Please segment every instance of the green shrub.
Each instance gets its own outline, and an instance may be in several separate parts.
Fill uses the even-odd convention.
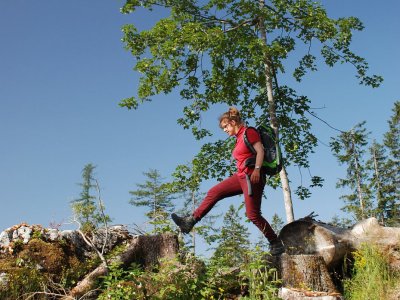
[[[139,299],[188,300],[192,299],[195,300],[199,299],[200,286],[198,272],[201,272],[201,263],[194,258],[190,258],[191,261],[186,261],[186,264],[182,264],[178,259],[168,259],[162,260],[159,267],[154,271],[143,271],[137,266],[133,266],[127,270],[123,270],[120,265],[112,265],[108,275],[103,278],[102,289],[103,291],[99,298],[100,300],[113,299]]]
[[[116,299],[114,300],[146,299],[146,294],[140,282],[140,277],[143,273],[135,264],[128,270],[123,270],[120,264],[112,264],[109,271],[107,275],[103,277],[103,281],[101,286],[103,291],[98,299],[101,300]]]
[[[364,244],[358,251],[353,253],[354,257],[354,266],[352,272],[352,278],[344,281],[344,294],[346,299],[351,300],[366,300],[389,299],[388,295],[391,289],[395,287],[396,280],[399,284],[398,278],[394,272],[390,268],[387,255],[383,254],[376,246]]]
[[[242,285],[246,286],[248,291],[249,296],[241,299],[249,299],[253,300],[264,299],[269,299],[273,300],[278,299],[278,289],[281,282],[278,278],[278,274],[276,269],[269,267],[266,261],[266,257],[268,257],[268,253],[263,251],[258,247],[253,250],[249,251],[247,256],[249,261],[242,265],[240,275]]]

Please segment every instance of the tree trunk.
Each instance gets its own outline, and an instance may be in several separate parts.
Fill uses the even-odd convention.
[[[264,66],[266,82],[266,86],[268,102],[269,113],[271,126],[275,131],[276,135],[279,141],[279,124],[277,120],[276,113],[276,107],[274,99],[273,90],[273,85],[272,80],[274,72],[271,59],[268,53],[265,53],[264,60]],[[286,215],[287,223],[293,222],[294,218],[292,201],[291,194],[288,177],[284,167],[283,167],[280,173],[280,177],[282,185]],[[264,20],[261,16],[259,22],[261,39],[266,46],[267,44],[267,35],[266,30],[264,24]],[[265,0],[259,0],[260,9],[265,6]]]
[[[376,192],[377,196],[377,200],[378,214],[381,222],[384,222],[384,216],[383,211],[384,207],[383,206],[384,198],[382,194],[381,174],[380,174],[379,170],[377,153],[376,144],[374,144],[372,150],[372,156],[373,161],[375,178],[376,182],[376,187],[377,191]]]
[[[161,258],[174,258],[178,252],[179,246],[178,241],[176,236],[171,234],[162,234],[164,235],[144,236],[137,236],[133,238],[124,252],[114,258],[112,262],[117,262],[121,263],[123,267],[129,267],[134,262],[139,264],[146,269],[152,268],[159,263]],[[85,278],[76,285],[64,299],[78,298],[89,292],[94,288],[96,281],[100,276],[105,276],[108,272],[108,268],[103,263],[85,277]]]
[[[362,185],[360,173],[360,165],[358,161],[358,153],[356,152],[355,145],[354,135],[352,132],[352,143],[353,141],[352,148],[352,152],[354,156],[354,161],[357,186],[357,191],[360,207],[361,215],[361,219],[363,219],[365,214],[365,207],[363,198],[363,194],[361,186]]]
[[[286,170],[284,166],[282,166],[282,170],[279,173],[282,185],[282,188],[284,196],[284,201],[287,223],[290,223],[294,221],[293,205],[292,203],[291,192],[287,175]]]

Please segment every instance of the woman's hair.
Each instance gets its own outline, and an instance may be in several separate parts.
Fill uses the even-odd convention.
[[[240,125],[244,122],[241,119],[239,110],[235,107],[230,107],[228,111],[222,114],[219,118],[219,123],[221,127],[221,122],[226,119],[229,121],[234,121],[239,125]]]

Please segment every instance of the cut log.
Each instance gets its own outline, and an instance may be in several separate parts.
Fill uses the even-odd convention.
[[[370,218],[362,221],[350,228],[341,228],[317,221],[311,218],[306,217],[295,221],[284,226],[281,231],[279,236],[282,240],[286,249],[286,253],[291,255],[306,254],[318,255],[322,256],[328,268],[332,268],[342,261],[346,254],[350,254],[353,251],[359,249],[363,243],[375,244],[385,250],[391,247],[395,248],[400,245],[400,228],[394,227],[382,227],[375,218]]]
[[[179,247],[178,240],[176,235],[168,234],[161,234],[163,235],[145,236],[137,236],[132,239],[125,251],[113,259],[111,263],[116,262],[121,263],[123,267],[128,267],[133,263],[139,264],[146,269],[152,268],[159,263],[161,258],[172,258],[177,255]],[[102,264],[85,276],[84,279],[77,284],[64,299],[76,299],[88,293],[93,289],[98,278],[107,274],[108,270],[107,265]]]

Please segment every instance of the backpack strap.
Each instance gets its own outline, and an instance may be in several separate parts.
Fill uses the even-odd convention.
[[[256,152],[253,146],[252,145],[249,141],[247,135],[247,130],[251,128],[257,131],[257,129],[253,127],[247,127],[244,132],[243,134],[243,138],[246,145],[251,152],[255,155],[256,155]]]
[[[252,168],[256,167],[255,166],[256,161],[256,157],[257,153],[253,146],[249,141],[247,135],[247,130],[251,128],[257,131],[257,129],[253,127],[247,127],[244,132],[243,135],[244,142],[249,150],[251,151],[254,156],[247,158],[245,162],[245,166]]]

